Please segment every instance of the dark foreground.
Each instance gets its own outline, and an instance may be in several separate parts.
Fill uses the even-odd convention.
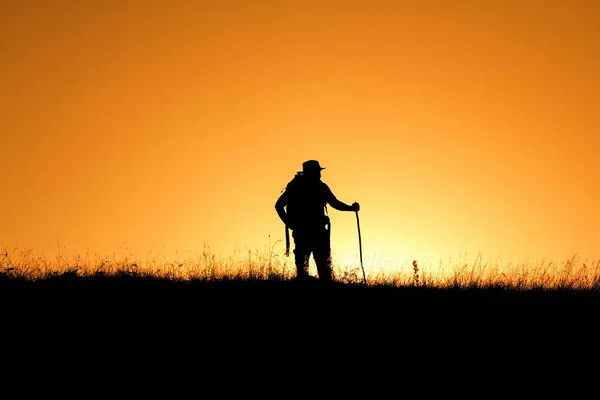
[[[390,309],[398,307],[430,305],[435,306],[459,305],[463,307],[514,304],[589,304],[600,305],[600,290],[540,289],[521,290],[502,288],[439,288],[419,286],[394,287],[389,285],[368,286],[361,284],[337,283],[324,283],[315,278],[305,282],[278,279],[258,280],[233,279],[180,281],[146,277],[135,275],[106,276],[100,275],[84,277],[73,274],[67,274],[35,280],[9,277],[0,277],[0,292],[5,300],[13,304],[23,301],[42,300],[47,303],[72,300],[73,305],[87,303],[107,306],[116,301],[131,302],[163,302],[178,301],[182,307],[205,311],[225,309],[250,308],[256,310],[324,302],[332,306],[344,304],[356,306],[366,305]]]
[[[540,352],[553,357],[596,336],[597,307],[600,303],[600,293],[591,291],[545,290],[523,291],[496,289],[440,289],[421,287],[368,287],[358,284],[323,284],[318,281],[303,283],[286,280],[236,280],[179,282],[130,276],[81,278],[74,274],[34,281],[0,278],[1,323],[5,353],[11,355],[11,364],[24,363],[23,368],[52,369],[58,361],[88,376],[100,377],[103,383],[117,371],[131,382],[138,382],[131,377],[141,371],[147,389],[154,387],[155,370],[194,371],[193,382],[210,383],[207,372],[236,376],[257,375],[263,380],[278,375],[289,376],[291,368],[310,366],[307,373],[320,368],[337,370],[347,368],[354,374],[380,369],[391,372],[400,367],[422,373],[439,367],[441,361],[446,362],[445,373],[464,371],[464,365],[489,375],[490,366],[528,369],[523,361],[540,360]],[[353,387],[355,382],[343,381],[342,387]]]
[[[568,290],[511,290],[499,288],[477,289],[375,286],[336,283],[326,284],[316,280],[307,283],[290,280],[256,280],[176,281],[143,277],[132,275],[83,277],[67,274],[34,281],[3,277],[0,281],[0,299],[3,309],[1,322],[7,327],[37,334],[61,332],[66,335],[100,334],[124,340],[137,340],[140,334],[158,340],[165,334],[177,337],[175,345],[183,345],[186,340],[229,341],[244,341],[259,337],[275,341],[292,341],[300,335],[302,344],[324,339],[322,333],[358,340],[361,335],[393,335],[404,347],[428,337],[434,341],[447,340],[447,335],[454,335],[462,340],[484,340],[489,344],[510,340],[531,340],[531,330],[544,337],[566,331],[591,333],[600,303],[600,292]]]
[[[600,304],[600,290],[542,289],[521,290],[502,288],[439,288],[420,286],[395,287],[388,285],[368,286],[361,284],[337,283],[324,283],[315,278],[305,282],[278,279],[258,280],[232,279],[179,281],[131,275],[81,277],[73,273],[35,280],[10,277],[0,277],[0,291],[6,300],[13,302],[40,299],[50,302],[70,299],[74,302],[110,303],[114,300],[125,301],[186,301],[182,306],[206,310],[241,307],[284,307],[288,305],[325,301],[329,303],[348,302],[355,305],[364,304],[386,308],[411,305],[416,306],[422,305],[443,306],[451,305],[470,306],[514,304]]]
[[[300,318],[304,312],[316,315],[333,315],[351,312],[386,313],[390,316],[400,312],[405,313],[425,308],[435,310],[445,309],[466,310],[498,305],[600,305],[600,290],[586,290],[548,289],[521,290],[501,288],[436,288],[419,286],[395,287],[387,285],[368,286],[361,284],[323,283],[316,279],[306,282],[276,279],[260,280],[227,279],[208,281],[200,280],[178,281],[123,274],[119,276],[98,275],[83,277],[73,274],[66,274],[33,281],[5,276],[0,279],[0,293],[4,304],[10,304],[13,309],[27,308],[36,309],[48,307],[50,312],[59,313],[81,312],[81,314],[106,311],[115,315],[132,313],[157,312],[166,307],[171,314],[186,311],[200,318],[216,317],[237,314],[242,316],[257,315],[280,315],[293,314]]]
[[[594,323],[600,303],[600,292],[569,290],[513,290],[498,288],[477,289],[375,286],[335,283],[325,284],[317,280],[302,282],[291,280],[254,280],[176,281],[130,275],[81,277],[73,273],[32,281],[7,277],[0,278],[0,300],[3,307],[2,320],[4,326],[22,329],[32,324],[28,332],[64,330],[72,333],[81,331],[119,335],[131,330],[153,334],[164,332],[200,337],[208,335],[215,340],[233,334],[241,336],[260,332],[282,338],[304,332],[306,339],[318,337],[320,332],[327,329],[346,330],[352,335],[358,330],[387,333],[397,330],[404,337],[419,337],[418,333],[436,335],[460,332],[471,335],[486,326],[491,327],[487,334],[497,335],[502,331],[514,336],[523,333],[529,327],[540,330],[542,335],[561,329],[576,331],[580,326]]]

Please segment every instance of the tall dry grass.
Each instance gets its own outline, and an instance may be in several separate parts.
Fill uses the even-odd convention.
[[[581,259],[577,254],[568,259],[559,262],[546,260],[517,262],[505,262],[501,258],[484,260],[481,254],[471,260],[464,256],[435,261],[429,260],[422,261],[414,260],[402,264],[388,265],[382,264],[370,267],[368,275],[371,282],[395,286],[409,286],[413,285],[444,288],[502,288],[523,290],[540,289],[600,290],[600,261],[596,260]]]
[[[38,280],[68,274],[84,277],[103,275],[129,275],[178,281],[198,280],[209,281],[224,279],[249,280],[290,280],[296,277],[293,256],[285,257],[277,242],[262,249],[239,249],[226,257],[219,257],[206,245],[201,253],[181,260],[177,253],[160,253],[141,258],[129,252],[117,251],[110,255],[89,254],[70,256],[63,252],[52,258],[43,255],[35,256],[33,249],[27,248],[4,249],[0,255],[0,277],[4,279]],[[481,254],[471,260],[464,256],[435,261],[429,260],[408,260],[402,263],[379,262],[375,261],[364,265],[342,265],[333,260],[335,280],[344,283],[399,287],[415,286],[435,288],[500,288],[524,290],[539,289],[600,290],[600,261],[583,259],[576,254],[570,258],[559,262],[543,260],[538,262],[504,262],[501,258],[484,260]],[[314,263],[311,258],[310,273],[316,274]],[[362,267],[366,274],[366,283],[363,278]]]

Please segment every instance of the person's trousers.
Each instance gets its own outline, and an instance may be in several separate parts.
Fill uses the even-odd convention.
[[[320,228],[305,230],[294,230],[292,234],[294,241],[294,251],[297,274],[297,278],[304,278],[309,276],[309,263],[311,254],[315,261],[319,278],[323,280],[332,280],[332,266],[330,242],[330,231],[325,227],[318,227]]]

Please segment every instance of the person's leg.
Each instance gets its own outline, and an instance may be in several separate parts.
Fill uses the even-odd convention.
[[[320,280],[327,281],[332,281],[333,277],[331,254],[330,239],[329,231],[326,228],[316,234],[314,244],[313,253],[319,277]]]
[[[303,232],[293,231],[294,247],[295,262],[297,273],[297,279],[309,278],[309,259],[311,253],[309,243],[309,236]]]

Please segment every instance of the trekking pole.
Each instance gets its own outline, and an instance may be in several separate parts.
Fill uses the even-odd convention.
[[[363,275],[363,280],[365,285],[367,284],[366,281],[366,277],[363,264],[362,253],[362,248],[361,235],[359,218],[358,211],[356,211],[356,216],[358,232],[359,245],[360,263]]]

